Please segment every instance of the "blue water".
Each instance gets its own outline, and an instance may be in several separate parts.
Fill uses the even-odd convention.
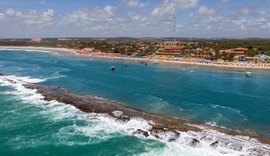
[[[27,76],[35,78],[46,79],[44,84],[60,86],[73,92],[84,95],[93,95],[118,102],[129,106],[151,112],[172,116],[182,117],[198,121],[213,123],[228,128],[239,130],[251,130],[262,135],[270,136],[270,71],[255,71],[252,78],[245,77],[244,72],[201,68],[194,66],[177,66],[177,67],[162,65],[154,66],[150,64],[147,67],[136,62],[104,60],[64,56],[54,53],[27,52],[0,50],[0,72],[6,75]],[[93,126],[93,124],[73,117],[52,122],[51,119],[52,113],[47,113],[43,108],[21,102],[13,95],[4,94],[10,88],[1,86],[0,89],[0,120],[1,124],[0,131],[0,140],[3,144],[0,147],[0,151],[5,151],[7,154],[15,150],[18,155],[25,153],[52,155],[62,153],[73,155],[77,153],[79,154],[102,155],[114,155],[118,154],[122,155],[139,154],[153,150],[158,150],[165,147],[164,143],[152,140],[117,134],[110,134],[108,138],[104,140],[100,138],[93,138],[82,134],[70,135],[74,130],[74,122],[77,127]],[[116,72],[109,71],[112,65],[116,66]],[[65,139],[57,135],[68,135]],[[42,144],[38,148],[33,145]],[[21,144],[16,142],[25,142]],[[123,66],[128,63],[127,67]],[[66,131],[59,131],[62,129]]]

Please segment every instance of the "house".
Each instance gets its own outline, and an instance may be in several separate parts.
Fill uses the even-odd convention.
[[[232,49],[227,49],[222,52],[229,54],[241,55],[245,55],[245,53],[250,49],[244,48],[236,48]]]
[[[159,49],[157,52],[158,55],[179,55],[183,54],[185,46],[184,48],[184,46],[172,45],[168,45],[170,46],[166,46],[164,47]]]
[[[145,52],[139,52],[134,55],[138,56],[146,56],[148,54]]]
[[[247,48],[235,48],[233,49],[234,53],[240,53],[244,54],[250,50]]]

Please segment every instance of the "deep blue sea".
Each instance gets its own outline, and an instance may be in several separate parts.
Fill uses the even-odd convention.
[[[0,73],[10,76],[19,77],[26,79],[38,79],[44,84],[59,86],[76,93],[84,95],[92,95],[117,102],[146,111],[176,117],[183,117],[189,119],[208,123],[236,130],[246,130],[253,131],[261,135],[270,136],[270,71],[253,71],[253,77],[246,77],[244,71],[237,71],[203,68],[192,66],[170,66],[161,64],[156,66],[149,64],[145,66],[136,62],[82,58],[62,55],[56,52],[43,52],[16,50],[0,50]],[[199,149],[192,152],[188,149],[162,141],[139,137],[123,133],[125,127],[108,121],[94,121],[87,119],[83,113],[69,106],[56,104],[52,105],[43,105],[22,97],[20,93],[16,93],[10,86],[2,85],[0,80],[0,155],[125,155],[203,155]],[[113,72],[109,69],[112,65],[117,69]],[[205,155],[210,155],[206,151]]]

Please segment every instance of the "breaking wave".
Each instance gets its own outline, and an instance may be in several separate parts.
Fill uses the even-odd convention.
[[[60,54],[55,51],[49,50],[43,50],[35,49],[37,50],[26,49],[12,48],[1,48],[0,51],[17,51],[22,52],[20,51],[31,52],[37,52],[46,53],[54,55],[58,55]]]
[[[6,94],[10,94],[15,96],[23,102],[27,103],[34,104],[40,107],[45,107],[41,113],[48,115],[49,119],[57,121],[65,119],[75,119],[72,121],[89,121],[89,124],[83,125],[79,125],[75,122],[72,126],[63,127],[56,133],[52,135],[63,144],[71,145],[78,144],[87,144],[100,141],[105,140],[111,137],[116,133],[124,135],[134,135],[142,139],[151,139],[159,141],[167,145],[163,148],[155,149],[147,149],[146,152],[140,155],[171,155],[210,156],[226,155],[230,156],[243,155],[269,155],[270,149],[270,145],[263,144],[254,139],[248,137],[238,136],[232,136],[204,127],[199,127],[204,130],[200,132],[179,132],[180,136],[176,138],[174,132],[156,132],[147,138],[146,138],[137,130],[145,131],[149,131],[152,127],[150,122],[138,117],[125,122],[116,120],[106,114],[84,113],[72,106],[55,101],[45,101],[43,96],[35,90],[25,88],[23,85],[30,83],[37,83],[44,82],[46,79],[36,79],[29,77],[7,76],[0,76],[0,86],[7,86],[13,89],[5,92]],[[87,142],[74,142],[71,138],[75,135],[81,135],[95,137],[96,139]],[[113,112],[116,116],[121,114],[120,110]],[[177,138],[173,141],[171,140]]]

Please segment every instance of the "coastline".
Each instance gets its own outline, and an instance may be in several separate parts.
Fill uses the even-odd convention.
[[[121,60],[128,61],[141,62],[139,61],[145,62],[149,62],[153,63],[157,62],[161,64],[177,66],[175,65],[189,65],[193,66],[210,68],[223,69],[237,69],[242,71],[249,70],[270,70],[270,64],[236,64],[232,62],[227,62],[222,64],[220,63],[207,63],[197,62],[178,60],[179,61],[169,60],[154,59],[148,58],[134,58],[123,56],[109,56],[108,54],[104,53],[92,53],[88,54],[82,53],[78,50],[77,49],[63,48],[43,47],[23,46],[0,46],[0,49],[13,49],[20,50],[18,49],[27,50],[35,50],[52,51],[61,52],[62,54],[71,55],[77,57],[91,58],[104,59]]]
[[[75,56],[79,56],[79,53],[77,51],[79,50],[73,49],[63,48],[59,48],[45,47],[41,47],[25,46],[0,46],[0,49],[8,49],[23,50],[36,50],[49,51],[53,51],[60,52],[64,54],[74,55]]]
[[[204,125],[189,122],[184,120],[178,119],[182,121],[186,124],[176,129],[166,126],[167,122],[161,124],[159,118],[154,117],[146,112],[133,110],[139,114],[135,116],[129,115],[131,113],[126,113],[122,114],[126,109],[118,105],[117,109],[113,110],[105,111],[105,113],[110,114],[116,117],[112,119],[118,121],[122,124],[128,123],[138,116],[140,117],[144,116],[149,117],[150,121],[155,121],[156,125],[160,125],[160,127],[155,128],[155,127],[144,129],[140,125],[133,130],[129,130],[126,134],[138,135],[141,137],[147,137],[159,139],[163,141],[171,142],[175,143],[174,139],[179,142],[185,140],[188,145],[196,148],[200,148],[205,146],[206,144],[208,149],[215,150],[221,148],[223,148],[223,144],[227,144],[225,148],[229,150],[232,148],[236,151],[240,150],[247,151],[264,150],[268,150],[270,142],[269,140],[263,140],[266,138],[262,136],[258,138],[251,133],[242,135],[236,131],[230,131],[209,125]],[[79,100],[75,99],[76,103],[69,102],[71,101],[69,100],[78,97],[81,99],[87,98],[80,96],[78,93],[77,95],[66,90],[60,88],[54,87],[46,89],[47,86],[34,86],[33,90],[30,85],[28,88],[24,85],[20,85],[21,83],[23,84],[27,82],[20,81],[20,78],[16,79],[16,78],[7,79],[3,76],[3,80],[4,80],[11,85],[17,86],[17,88],[30,89],[28,91],[22,90],[22,92],[28,93],[34,91],[33,96],[41,95],[45,97],[46,102],[50,103],[50,101],[56,100],[61,103],[66,104],[80,104]],[[97,111],[91,114],[93,107],[89,107],[88,112],[95,117],[105,114],[101,111]],[[189,124],[193,127],[201,128],[201,131],[191,130]],[[80,108],[84,110],[88,108],[88,104],[86,105],[80,105]],[[185,125],[189,126],[188,127],[188,131],[181,129],[186,127]],[[148,122],[145,120],[147,124],[151,126],[153,122]],[[109,102],[107,101],[102,101],[98,100],[97,102]],[[36,90],[36,87],[41,88],[40,90]],[[91,103],[94,99],[89,99]],[[114,107],[104,107],[110,109]],[[249,147],[254,147],[256,146],[259,148],[251,148]],[[30,53],[27,55],[36,54],[34,53]],[[111,119],[111,116],[105,116],[107,117]],[[58,94],[54,91],[59,91]],[[28,81],[32,84],[34,82]],[[168,125],[175,125],[174,123]],[[37,53],[38,56],[41,53]],[[130,121],[126,121],[127,118]],[[178,133],[174,133],[175,130]],[[210,142],[208,140],[210,136]],[[128,114],[129,118],[126,117]],[[60,95],[59,97],[56,95]],[[174,118],[170,120],[174,120]],[[169,130],[163,129],[165,128]],[[166,137],[167,135],[170,137]]]

